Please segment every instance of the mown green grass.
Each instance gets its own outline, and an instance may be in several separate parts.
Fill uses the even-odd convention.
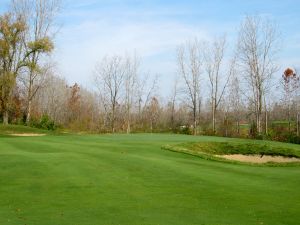
[[[179,153],[161,150],[161,145],[189,142],[222,142],[235,140],[213,137],[198,137],[179,135],[167,135],[136,134],[134,135],[81,135],[30,137],[0,137],[0,224],[31,225],[96,225],[100,224],[111,225],[177,225],[208,224],[206,225],[241,224],[297,224],[300,220],[300,167],[260,167],[245,165],[238,165],[205,160],[197,157]],[[280,146],[289,146],[297,150],[299,146],[275,143]]]

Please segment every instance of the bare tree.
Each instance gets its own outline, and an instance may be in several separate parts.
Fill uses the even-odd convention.
[[[215,40],[210,48],[207,50],[205,58],[206,64],[206,71],[208,75],[209,79],[210,93],[212,113],[212,129],[215,134],[216,131],[216,116],[219,105],[224,95],[226,89],[228,85],[230,79],[231,69],[229,73],[227,72],[221,71],[222,63],[223,63],[226,41],[225,35],[222,37]]]
[[[293,103],[295,102],[296,98],[297,91],[299,83],[299,78],[293,69],[287,68],[284,72],[282,76],[283,79],[282,82],[284,90],[284,102],[286,106],[287,104],[288,116],[289,132],[291,132],[291,108]]]
[[[159,117],[159,112],[160,108],[158,100],[156,97],[152,97],[150,102],[149,105],[148,107],[147,105],[147,110],[148,118],[150,121],[150,128],[152,134],[153,132],[154,126],[155,126]]]
[[[34,111],[33,112],[44,115],[47,115],[57,123],[65,126],[68,121],[68,107],[69,93],[70,91],[67,84],[66,80],[58,76],[52,68],[52,70],[48,70],[45,76],[45,85],[38,90],[36,95],[32,102],[33,107]]]
[[[139,59],[138,59],[136,55],[132,56],[134,57],[129,57],[129,55],[126,59],[126,64],[125,83],[125,97],[126,117],[126,124],[127,128],[126,129],[127,133],[131,133],[131,117],[132,109],[134,102],[134,98],[136,97],[137,93],[138,76]]]
[[[137,95],[138,115],[138,123],[139,121],[141,127],[145,126],[144,125],[144,119],[143,119],[146,108],[148,105],[152,97],[153,98],[155,95],[155,93],[158,87],[158,75],[154,76],[154,78],[153,79],[149,79],[151,74],[147,73],[144,79],[138,79],[137,86]]]
[[[24,34],[24,44],[25,48],[30,47],[25,43],[31,42],[35,42],[39,40],[52,40],[56,32],[55,28],[54,20],[60,8],[60,0],[12,0],[11,5],[13,11],[25,20],[28,28]],[[26,95],[27,103],[26,109],[27,113],[26,122],[29,123],[31,118],[32,101],[36,94],[43,84],[45,80],[45,74],[49,68],[50,64],[44,63],[45,60],[42,56],[41,52],[35,51],[28,59],[28,63],[29,65],[24,72],[23,70],[22,82],[27,91]]]
[[[126,65],[123,58],[119,56],[114,56],[110,57],[106,56],[102,60],[101,62],[97,64],[95,72],[95,81],[98,89],[99,89],[102,100],[109,117],[110,122],[111,132],[114,133],[115,131],[115,125],[116,119],[117,109],[121,95],[122,87],[124,80],[126,72]]]
[[[278,70],[277,66],[274,63],[274,58],[278,49],[278,36],[274,24],[257,16],[258,17],[249,17],[249,15],[241,25],[240,29],[238,45],[239,55],[239,61],[244,75],[244,79],[249,87],[250,96],[249,97],[250,102],[254,105],[254,112],[256,120],[257,133],[262,134],[262,115],[264,96],[269,89],[273,74]]]
[[[187,94],[190,104],[189,104],[192,110],[193,118],[193,132],[195,136],[197,133],[197,114],[200,97],[199,95],[200,91],[200,77],[202,72],[203,58],[203,47],[201,43],[196,39],[194,41],[190,41],[182,45],[178,48],[177,55],[178,71],[185,83],[185,93]]]
[[[236,68],[233,66],[231,70],[232,71],[231,74],[229,88],[230,88],[229,93],[229,99],[231,107],[231,108],[235,122],[236,128],[236,132],[239,136],[240,134],[240,123],[242,115],[241,114],[243,106],[241,83],[240,78],[237,73]]]
[[[170,120],[172,129],[174,130],[175,128],[175,121],[176,103],[178,92],[178,80],[176,76],[174,83],[173,88],[171,95],[171,116]]]

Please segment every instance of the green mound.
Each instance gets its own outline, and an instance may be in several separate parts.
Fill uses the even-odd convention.
[[[162,146],[163,149],[173,151],[191,154],[192,155],[196,155],[204,158],[223,161],[225,160],[214,156],[218,155],[234,155],[238,154],[245,155],[275,156],[279,156],[293,158],[300,158],[300,151],[290,147],[277,145],[272,144],[264,142],[260,143],[252,142],[254,143],[248,142],[187,142],[189,143],[184,143],[173,145],[166,145]]]

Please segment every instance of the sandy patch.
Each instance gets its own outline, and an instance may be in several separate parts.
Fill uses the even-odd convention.
[[[215,155],[218,157],[224,158],[226,159],[244,162],[255,163],[265,163],[270,162],[281,163],[300,162],[300,159],[298,158],[294,158],[278,156],[270,156],[250,155],[234,154],[232,155]]]
[[[43,134],[31,133],[22,133],[18,134],[9,134],[12,136],[27,137],[33,137],[40,136],[44,136],[47,134]]]

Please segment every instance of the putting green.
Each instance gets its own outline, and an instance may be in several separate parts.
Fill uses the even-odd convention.
[[[52,135],[37,137],[22,137],[0,136],[0,224],[54,225],[95,225],[99,224],[112,225],[124,224],[133,225],[175,225],[180,224],[184,225],[201,224],[213,225],[228,224],[232,225],[263,224],[297,224],[300,220],[300,166],[282,167],[275,167],[255,166],[232,164],[207,160],[185,154],[162,150],[161,145],[189,142],[234,141],[243,143],[243,140],[228,139],[211,137],[197,137],[180,135],[146,134],[134,135],[88,135],[84,136],[74,135],[56,136]],[[299,146],[273,142],[275,146],[288,146],[300,152]]]

